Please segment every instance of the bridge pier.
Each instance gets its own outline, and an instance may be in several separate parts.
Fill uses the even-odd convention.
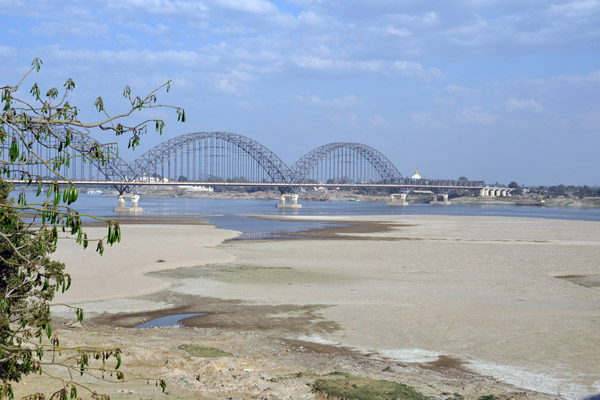
[[[122,194],[118,196],[118,206],[113,208],[113,212],[122,213],[130,213],[137,214],[143,212],[143,208],[139,207],[139,200],[140,196],[136,194],[130,194],[126,195]],[[125,203],[125,198],[127,197],[131,198],[131,206],[127,207]]]
[[[298,194],[282,194],[280,198],[280,202],[275,206],[278,208],[288,208],[295,209],[302,208],[302,205],[298,203]],[[286,203],[286,198],[290,199],[291,203]]]
[[[389,206],[405,206],[409,204],[406,200],[407,194],[405,193],[401,193],[403,194],[392,194],[389,196],[389,200],[385,203]],[[398,201],[397,196],[401,196],[400,197]]]
[[[435,205],[450,205],[451,203],[448,199],[448,194],[446,193],[442,194],[435,194],[432,201],[430,201],[430,204]],[[438,201],[438,197],[441,196],[442,196],[442,201]]]

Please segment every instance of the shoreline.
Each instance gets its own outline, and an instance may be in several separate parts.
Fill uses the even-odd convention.
[[[387,216],[351,216],[327,218],[304,216],[275,216],[266,218],[298,220],[306,219],[334,222],[349,222],[343,227],[327,227],[303,233],[305,240],[270,240],[216,241],[194,250],[191,263],[151,263],[130,281],[156,280],[167,283],[143,293],[114,299],[90,299],[84,304],[94,315],[89,323],[98,326],[134,326],[134,322],[178,312],[208,312],[209,316],[186,319],[186,326],[230,332],[251,332],[287,340],[293,340],[357,352],[356,357],[363,357],[361,351],[392,360],[395,356],[386,349],[426,349],[430,359],[420,360],[420,364],[456,357],[458,361],[486,375],[490,374],[518,384],[509,374],[520,369],[517,365],[507,369],[506,364],[485,361],[490,355],[478,358],[448,348],[423,345],[410,340],[400,347],[395,339],[380,334],[396,326],[380,309],[383,304],[398,304],[391,309],[402,310],[405,320],[415,322],[421,329],[451,322],[434,304],[467,300],[481,309],[490,307],[480,302],[486,298],[460,291],[478,289],[467,282],[483,272],[454,265],[447,273],[432,270],[426,259],[421,261],[421,267],[399,275],[387,266],[395,257],[386,251],[400,245],[405,250],[426,245],[434,251],[436,247],[458,246],[512,249],[508,253],[546,250],[556,248],[581,250],[590,246],[595,251],[600,242],[600,224],[593,222],[495,217],[395,216],[393,221]],[[458,273],[457,288],[463,288],[450,297],[428,292],[432,301],[414,303],[436,319],[413,316],[413,308],[402,305],[413,298],[399,296],[389,282],[398,282],[413,295],[420,296],[414,289],[430,286],[429,277],[452,283]],[[379,248],[375,252],[382,266],[372,273],[353,267],[357,260],[347,261],[345,266],[331,257],[339,252],[360,257],[358,250],[367,251],[372,246]],[[136,233],[143,236],[170,226],[172,240],[189,239],[187,232],[177,234],[185,225],[141,225]],[[217,251],[219,257],[228,256],[213,263],[197,263],[205,250]],[[518,311],[523,305],[498,292],[500,304]],[[528,322],[514,319],[508,312],[495,309],[496,317],[527,326]],[[554,276],[578,275],[568,268],[555,269],[544,267]],[[364,323],[375,328],[379,335],[365,341]],[[364,298],[377,300],[373,305],[357,303],[352,290]],[[569,383],[544,379],[574,394],[580,389],[568,389]],[[221,230],[198,224],[195,228],[210,235]],[[473,324],[458,315],[451,314],[476,330],[482,321]],[[327,263],[327,270],[310,267],[310,263]],[[461,328],[448,338],[459,343]],[[389,277],[387,285],[375,277],[374,273]],[[352,322],[351,312],[360,311],[361,319]],[[515,265],[504,272],[521,274]],[[548,302],[534,296],[525,302]],[[505,351],[520,351],[508,342]],[[364,320],[365,316],[380,316],[382,320]],[[559,303],[551,301],[543,307],[556,307]],[[599,299],[593,292],[582,298]],[[74,277],[74,288],[84,279]],[[393,323],[387,328],[380,327],[380,322]],[[98,314],[107,309],[114,311],[103,316]],[[107,250],[104,257],[115,250],[118,246]],[[549,233],[543,241],[537,235]],[[406,363],[405,359],[397,358],[397,362]],[[540,374],[531,377],[540,380]]]

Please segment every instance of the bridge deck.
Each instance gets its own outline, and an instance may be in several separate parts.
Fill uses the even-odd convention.
[[[105,181],[79,180],[67,181],[61,180],[56,182],[59,184],[92,185],[101,186],[228,186],[251,187],[257,186],[278,188],[281,187],[314,187],[337,188],[404,188],[427,189],[468,189],[473,190],[486,188],[480,185],[467,186],[453,185],[417,184],[408,184],[404,183],[400,184],[389,183],[334,183],[330,184],[324,183],[276,183],[254,182],[162,182],[140,181]],[[15,184],[27,184],[20,180],[6,180]],[[55,182],[48,180],[47,183]]]

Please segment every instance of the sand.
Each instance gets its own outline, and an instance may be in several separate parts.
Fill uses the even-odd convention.
[[[150,272],[185,267],[189,267],[213,263],[233,262],[235,257],[215,247],[227,239],[234,237],[239,233],[233,231],[219,230],[209,225],[166,225],[134,225],[123,224],[122,229],[122,242],[111,246],[107,245],[102,256],[96,251],[95,243],[91,242],[85,250],[72,239],[62,239],[52,257],[66,263],[68,272],[76,284],[68,291],[56,298],[57,302],[70,304],[138,296],[159,291],[170,287],[169,283],[146,275]],[[100,238],[108,232],[104,227],[90,227],[85,229],[89,238]]]
[[[333,231],[315,239],[258,241],[222,241],[235,236],[235,232],[218,230],[206,225],[124,225],[124,243],[108,249],[103,257],[61,242],[56,257],[66,262],[74,281],[73,289],[56,300],[82,306],[91,317],[108,324],[126,326],[149,317],[151,310],[206,311],[211,315],[186,321],[191,326],[214,327],[232,332],[264,332],[266,336],[339,346],[374,359],[421,365],[448,357],[463,364],[470,372],[492,377],[486,379],[563,398],[577,398],[600,391],[600,223],[594,222],[506,218],[430,216],[332,217],[336,221],[358,221],[373,225],[374,229],[346,230],[340,239]],[[381,224],[392,224],[392,229],[381,229]]]

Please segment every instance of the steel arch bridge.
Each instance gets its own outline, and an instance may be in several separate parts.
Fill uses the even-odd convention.
[[[45,139],[38,139],[30,130],[24,133],[23,142],[28,143],[28,147],[35,155],[25,162],[17,164],[20,171],[13,171],[18,173],[24,171],[36,176],[46,179],[56,179],[56,176],[49,176],[49,171],[42,159],[49,164],[58,162],[58,155],[56,151],[61,141],[64,143],[68,133],[70,133],[69,164],[63,165],[59,173],[72,180],[105,181],[113,182],[130,180],[134,173],[129,164],[119,157],[117,143],[101,143],[86,132],[77,131],[58,126],[48,130]],[[106,159],[103,164],[99,159],[87,156],[97,151],[105,155]],[[1,158],[8,159],[8,148],[3,148]]]
[[[459,188],[478,189],[485,187],[485,183],[481,181],[430,179],[414,180],[403,176],[392,162],[378,150],[364,144],[352,142],[338,142],[320,146],[305,154],[290,167],[267,147],[243,135],[225,132],[198,132],[181,135],[161,143],[147,151],[130,164],[119,157],[116,144],[102,144],[87,133],[72,131],[72,143],[80,152],[73,150],[74,155],[69,166],[61,171],[62,175],[73,181],[84,183],[112,184],[121,193],[139,185],[180,184],[187,182],[198,184],[252,186],[276,186],[282,193],[291,190],[295,191],[302,186],[315,184],[332,187],[384,187],[392,189],[427,188],[446,190]],[[66,129],[55,129],[54,136],[47,137],[46,146],[32,140],[37,152],[50,163],[57,154],[51,154],[53,146],[67,134]],[[28,171],[47,180],[61,178],[43,174],[47,170],[42,164],[28,165]],[[95,159],[81,156],[95,149],[112,156],[103,164]]]
[[[351,142],[338,142],[320,146],[306,154],[292,165],[292,181],[296,183],[315,182],[340,183],[356,182],[365,183],[398,183],[403,180],[403,176],[389,159],[380,152],[373,148],[364,144]]]
[[[290,169],[281,159],[265,146],[245,136],[233,133],[221,132],[197,132],[179,136],[161,143],[148,151],[135,160],[132,166],[133,176],[137,180],[141,179],[172,178],[188,181],[213,181],[287,183],[292,175]]]

